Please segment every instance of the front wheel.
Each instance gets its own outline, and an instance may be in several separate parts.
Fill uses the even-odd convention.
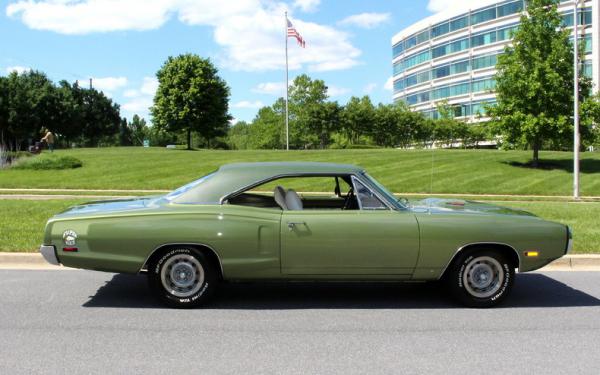
[[[449,270],[447,281],[453,295],[462,303],[467,306],[481,308],[492,307],[500,303],[507,297],[513,284],[515,276],[515,271],[514,267],[502,253],[494,250],[475,249],[461,256],[454,262]]]
[[[210,263],[202,253],[194,249],[188,248],[176,248],[168,251],[155,259],[148,268],[148,278],[150,289],[159,300],[170,307],[181,308],[189,308],[198,306],[206,302],[215,289],[217,280],[216,273]]]

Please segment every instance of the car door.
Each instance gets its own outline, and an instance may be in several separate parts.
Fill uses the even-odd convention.
[[[331,210],[309,209],[297,211],[283,211],[281,223],[281,266],[283,275],[327,275],[336,276],[383,275],[408,276],[412,274],[417,261],[419,250],[419,239],[418,226],[415,216],[409,211],[400,211],[391,209],[369,188],[357,178],[352,176],[353,183],[360,209],[356,210]]]

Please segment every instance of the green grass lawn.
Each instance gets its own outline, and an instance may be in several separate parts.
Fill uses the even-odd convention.
[[[55,154],[75,157],[83,162],[83,167],[67,170],[24,170],[8,169],[0,170],[0,188],[78,188],[101,189],[173,189],[216,169],[223,164],[234,162],[273,161],[314,161],[357,164],[365,168],[385,185],[395,192],[422,193],[497,194],[545,195],[571,195],[572,177],[572,154],[561,152],[541,152],[541,158],[549,163],[544,169],[536,170],[521,166],[531,158],[531,153],[522,151],[470,150],[398,150],[392,149],[366,150],[284,151],[205,151],[167,150],[163,148],[139,148],[107,148],[58,150]],[[581,190],[583,195],[600,197],[600,153],[584,153],[582,160]],[[433,181],[433,192],[431,188],[432,156],[434,160]]]
[[[9,252],[16,252],[23,251],[30,252],[37,251],[43,240],[44,229],[47,219],[69,207],[84,202],[80,200],[50,200],[40,201],[18,200],[0,200],[0,251]]]
[[[60,212],[68,207],[83,202],[79,200],[53,200],[39,201],[17,200],[0,200],[0,251],[26,251],[30,252],[37,251],[43,239],[43,231],[46,220],[54,214]],[[600,227],[597,222],[600,215],[600,203],[537,202],[499,202],[498,204],[526,210],[534,213],[543,218],[570,225],[574,232],[574,253],[595,253],[600,252]]]

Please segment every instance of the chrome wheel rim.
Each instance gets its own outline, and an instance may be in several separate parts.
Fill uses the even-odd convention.
[[[504,281],[504,274],[502,266],[496,259],[486,256],[473,258],[467,265],[463,274],[463,284],[468,293],[477,298],[488,298],[497,293],[500,289]]]
[[[199,291],[204,281],[204,271],[199,261],[193,256],[186,254],[174,255],[166,261],[161,271],[161,281],[164,288],[171,294],[177,297],[185,298],[193,295]]]

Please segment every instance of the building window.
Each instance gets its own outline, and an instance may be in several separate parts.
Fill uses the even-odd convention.
[[[449,25],[450,31],[456,31],[465,28],[469,26],[469,18],[468,16],[464,16],[450,21]]]
[[[434,38],[448,33],[450,29],[449,23],[445,22],[447,23],[440,24],[433,27],[431,31],[432,38]]]
[[[491,20],[495,19],[496,17],[496,7],[492,7],[487,9],[476,12],[472,14],[471,15],[471,24],[473,25]]]
[[[483,80],[473,81],[472,84],[471,92],[475,93],[478,92],[487,92],[492,90],[496,87],[496,83],[495,79],[485,79]]]
[[[497,63],[497,55],[495,54],[493,55],[487,55],[474,58],[472,62],[472,69],[475,70],[482,69],[495,66]]]
[[[496,42],[497,31],[493,31],[477,35],[471,37],[471,45],[472,47],[476,47],[489,44]]]
[[[521,12],[523,8],[523,2],[521,0],[517,1],[498,6],[497,14],[498,18],[510,15]]]

